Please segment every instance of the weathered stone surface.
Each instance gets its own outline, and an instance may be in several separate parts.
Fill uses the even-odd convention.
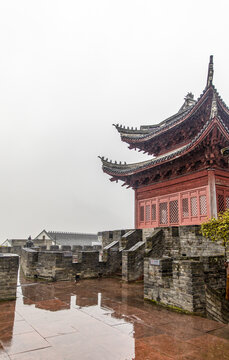
[[[117,247],[115,248],[110,247],[110,248],[104,251],[104,260],[100,262],[100,252],[96,250],[88,251],[80,251],[76,252],[66,251],[37,251],[25,248],[22,250],[21,263],[22,270],[27,277],[36,277],[47,280],[59,281],[60,280],[71,280],[77,277],[84,278],[107,276],[112,274],[120,270],[121,262],[121,253]]]
[[[122,280],[127,281],[132,281],[140,279],[143,279],[144,261],[145,244],[143,241],[139,241],[139,242],[129,249],[122,252]]]
[[[105,231],[102,232],[102,244],[103,248],[110,244],[111,242],[116,241],[121,241],[122,236],[126,233],[132,229],[123,229],[123,230]]]
[[[0,300],[4,300],[15,299],[16,297],[17,280],[19,263],[19,256],[15,254],[12,254],[6,253],[4,254],[0,254]]]
[[[170,258],[160,258],[157,266],[155,259],[146,257],[144,267],[144,294],[145,298],[150,299],[193,312],[201,313],[205,314],[206,310],[205,285],[211,285],[213,288],[218,289],[224,287],[225,289],[226,273],[223,264],[224,259],[223,256],[213,256],[211,257],[202,257],[178,258],[174,259]]]
[[[183,226],[181,227],[166,227],[153,229],[135,230],[125,231],[105,232],[103,246],[107,242],[107,246],[99,247],[65,247],[51,246],[52,250],[44,251],[40,249],[23,249],[21,264],[25,275],[50,280],[69,280],[77,278],[87,278],[105,276],[116,274],[122,275],[123,281],[134,281],[144,277],[144,297],[193,312],[206,313],[206,307],[205,287],[209,285],[214,291],[225,287],[226,274],[224,264],[224,248],[202,237],[199,226]]]
[[[206,286],[206,311],[208,318],[225,323],[229,323],[229,300],[228,302],[225,298],[225,294],[218,290],[218,291],[214,289],[209,286]]]

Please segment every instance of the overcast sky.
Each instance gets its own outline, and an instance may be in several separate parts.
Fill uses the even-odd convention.
[[[8,238],[20,238],[37,235],[42,229],[51,230],[86,232],[134,227],[134,192],[109,181],[109,177],[102,172],[98,154],[119,161],[135,162],[147,159],[139,153],[128,149],[127,144],[121,142],[118,134],[112,124],[117,123],[129,126],[137,126],[156,123],[177,112],[183,103],[184,96],[191,90],[197,98],[206,85],[207,69],[210,55],[214,54],[214,83],[224,100],[229,106],[229,95],[228,0],[194,0],[167,0],[161,1],[145,0],[0,0],[0,160],[0,242]]]

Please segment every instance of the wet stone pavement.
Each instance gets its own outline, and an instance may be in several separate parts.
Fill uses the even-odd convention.
[[[176,313],[143,301],[143,284],[125,284],[117,279],[96,279],[75,282],[37,283],[21,280],[22,284],[18,287],[17,300],[13,301],[0,303],[0,360],[53,360],[97,360],[129,360],[133,359],[144,360],[203,360],[229,360],[229,326],[203,318]]]

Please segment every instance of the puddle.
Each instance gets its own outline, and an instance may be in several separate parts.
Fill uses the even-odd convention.
[[[77,359],[131,360],[136,359],[143,360],[160,359],[165,360],[182,358],[207,359],[210,352],[214,359],[229,359],[229,327],[207,319],[178,314],[159,308],[143,301],[143,284],[126,284],[117,279],[104,279],[82,280],[76,282],[62,282],[50,283],[29,281],[21,278],[17,291],[17,301],[0,303],[0,359],[28,360]]]

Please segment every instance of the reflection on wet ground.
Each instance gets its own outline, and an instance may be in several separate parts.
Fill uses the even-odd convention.
[[[211,359],[218,360],[229,360],[229,326],[198,317],[175,313],[143,301],[143,284],[126,284],[117,279],[106,279],[84,280],[78,282],[34,283],[22,279],[22,284],[18,288],[18,295],[16,301],[0,303],[0,360],[6,359],[19,360],[64,360],[96,360],[129,360],[133,359],[144,360],[169,360],[173,359],[194,360]]]

